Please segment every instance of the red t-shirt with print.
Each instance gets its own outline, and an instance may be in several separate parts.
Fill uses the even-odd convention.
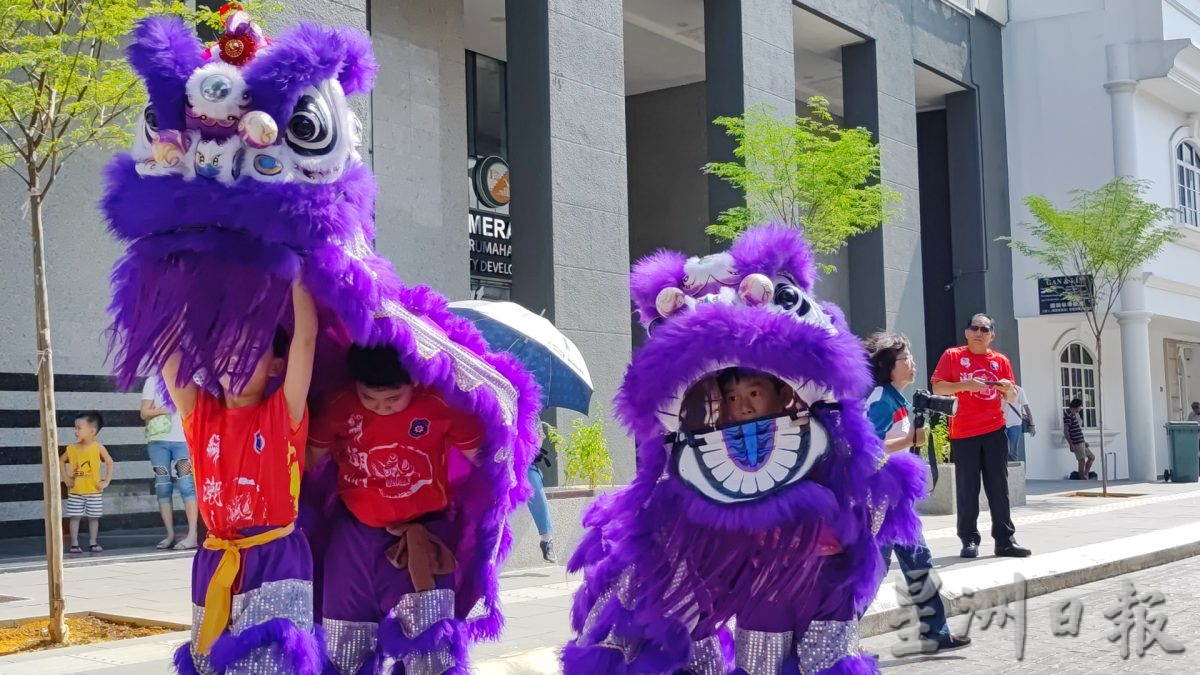
[[[206,392],[199,394],[195,408],[183,421],[194,470],[199,511],[207,528],[219,537],[229,539],[237,537],[240,530],[262,526],[281,527],[292,523],[297,515],[299,491],[308,426],[307,410],[299,425],[293,426],[282,387],[258,405],[228,409],[222,400]]]
[[[431,391],[418,387],[406,409],[391,415],[377,415],[362,405],[354,386],[350,385],[336,393],[318,413],[310,439],[313,446],[331,449],[338,468],[338,491],[343,501],[358,520],[371,527],[384,527],[444,509],[449,503],[448,460],[450,449],[473,450],[481,444],[483,434],[482,427],[476,418],[453,408]]]
[[[1005,427],[1002,392],[995,387],[990,386],[979,392],[960,392],[956,394],[958,401],[958,414],[949,419],[949,434],[952,439],[968,438],[989,433]],[[950,382],[960,382],[975,378],[987,381],[1007,380],[1015,381],[1009,358],[998,352],[989,350],[984,354],[974,354],[966,346],[950,348],[944,352],[932,375],[932,379]]]

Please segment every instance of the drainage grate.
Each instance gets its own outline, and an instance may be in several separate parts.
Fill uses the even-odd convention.
[[[1120,498],[1143,497],[1148,495],[1141,493],[1123,493],[1109,492],[1107,495],[1108,498]],[[1101,498],[1105,496],[1100,492],[1076,492],[1066,495],[1070,497],[1090,497]]]

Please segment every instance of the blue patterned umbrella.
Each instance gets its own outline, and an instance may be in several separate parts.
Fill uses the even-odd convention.
[[[586,364],[576,345],[545,318],[531,312],[520,305],[511,302],[461,301],[449,304],[451,311],[472,321],[485,339],[492,351],[511,353],[529,370],[542,389],[542,404],[546,407],[558,407],[588,413],[593,387]]]

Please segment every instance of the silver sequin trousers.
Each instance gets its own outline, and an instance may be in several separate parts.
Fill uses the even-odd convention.
[[[365,662],[376,659],[380,623],[348,621],[326,618],[323,623],[327,653],[336,670],[343,675],[355,675]],[[436,589],[403,595],[387,621],[395,621],[406,640],[415,640],[440,620],[454,619],[454,591],[449,589]],[[450,644],[440,643],[431,651],[409,653],[397,659],[385,655],[376,673],[393,673],[398,662],[403,664],[405,675],[441,675],[456,666],[455,659]]]
[[[306,580],[287,579],[263,583],[259,588],[233,595],[228,630],[220,639],[239,636],[246,630],[277,618],[287,619],[299,630],[311,634],[313,630],[312,582]],[[224,671],[225,675],[273,675],[295,671],[295,666],[283,651],[280,644],[269,644],[252,649],[245,657],[235,662]],[[195,647],[205,612],[204,607],[193,605],[191,653],[196,670],[203,675],[216,675],[207,655],[198,653]],[[319,651],[319,645],[314,636],[312,643],[314,651]]]

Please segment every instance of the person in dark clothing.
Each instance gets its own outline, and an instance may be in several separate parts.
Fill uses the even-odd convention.
[[[981,540],[977,524],[979,509],[978,501],[981,481],[988,500],[992,522],[992,531],[996,556],[1027,557],[1032,551],[1017,544],[1010,512],[1007,475],[1008,444],[1002,400],[1014,401],[1016,390],[1011,363],[1006,356],[990,348],[995,338],[994,321],[987,314],[976,314],[965,330],[966,346],[949,348],[944,352],[931,378],[934,394],[958,397],[958,413],[949,421],[949,432],[956,471],[957,505],[957,533],[963,545],[960,557],[973,558],[978,557],[978,546]]]
[[[1086,442],[1083,431],[1081,419],[1083,403],[1081,399],[1075,397],[1063,411],[1063,430],[1070,450],[1076,457],[1078,464],[1078,471],[1077,476],[1079,480],[1088,480],[1095,457]]]

